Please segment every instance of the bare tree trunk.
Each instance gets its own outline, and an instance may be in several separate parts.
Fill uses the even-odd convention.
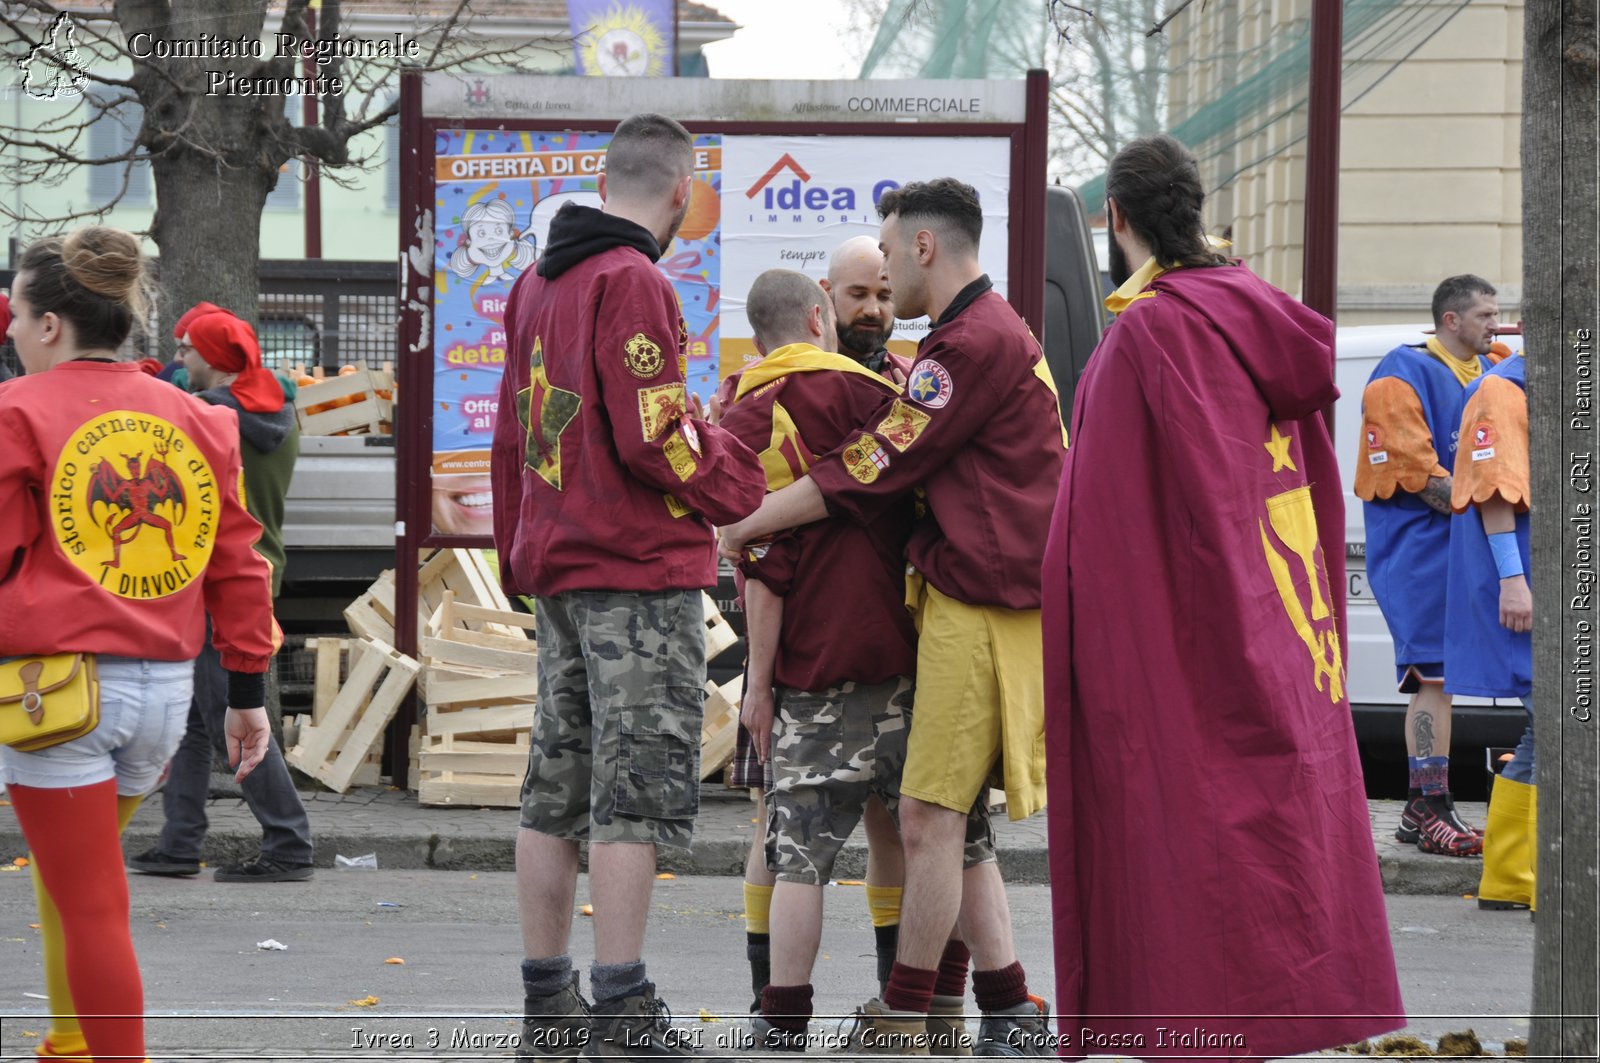
[[[153,237],[159,248],[161,264],[160,283],[163,350],[172,346],[172,325],[182,313],[200,301],[210,301],[228,309],[255,325],[257,316],[260,225],[270,177],[258,166],[242,166],[233,170],[218,167],[214,161],[191,152],[156,158],[153,164],[159,206],[153,224]]]
[[[1525,34],[1522,143],[1524,272],[1523,307],[1528,367],[1533,476],[1534,646],[1538,803],[1538,892],[1531,1057],[1556,1060],[1596,1058],[1597,927],[1597,807],[1600,803],[1600,720],[1595,703],[1596,624],[1594,572],[1595,482],[1594,345],[1597,322],[1596,195],[1596,0],[1534,0],[1524,6]]]

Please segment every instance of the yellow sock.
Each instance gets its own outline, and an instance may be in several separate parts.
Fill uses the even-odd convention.
[[[902,887],[885,887],[873,886],[868,884],[865,891],[870,915],[874,928],[896,925],[900,922]]]
[[[773,886],[760,886],[745,882],[743,886],[747,933],[756,934],[770,934],[769,923],[771,901]]]
[[[47,992],[53,1016],[48,1036],[34,1049],[40,1057],[89,1060],[87,1043],[78,1022],[67,977],[65,945],[59,914],[40,877],[37,860],[30,855],[29,866],[39,912],[41,945]],[[142,796],[118,798],[118,830],[123,831],[142,802]]]

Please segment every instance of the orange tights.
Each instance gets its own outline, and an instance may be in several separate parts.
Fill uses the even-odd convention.
[[[92,1057],[144,1059],[142,983],[131,939],[128,887],[119,837],[118,798],[114,779],[90,786],[55,790],[12,785],[8,793],[47,890],[60,915],[65,940],[67,979]]]

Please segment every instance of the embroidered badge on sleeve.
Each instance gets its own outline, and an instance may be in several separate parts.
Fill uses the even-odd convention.
[[[926,359],[913,366],[912,373],[907,385],[908,393],[916,402],[928,408],[937,409],[947,405],[953,394],[953,381],[947,369],[934,359]]]
[[[916,440],[931,421],[930,416],[897,399],[892,403],[889,411],[874,430],[886,439],[898,451],[904,453]]]
[[[686,407],[686,393],[683,383],[672,383],[639,389],[638,394],[639,415],[643,442],[654,442],[668,426],[683,415]]]
[[[870,484],[877,479],[881,471],[888,468],[891,459],[873,435],[864,434],[844,449],[842,457],[847,470],[852,477],[863,484]]]
[[[1473,430],[1472,448],[1472,461],[1488,461],[1496,456],[1495,446],[1496,436],[1493,426],[1488,421],[1480,421]]]
[[[1370,465],[1382,464],[1388,461],[1388,454],[1383,448],[1383,441],[1380,432],[1376,426],[1368,425],[1365,432],[1365,439],[1368,452],[1367,459]]]
[[[687,482],[696,472],[698,467],[695,455],[684,434],[680,432],[673,432],[667,438],[663,446],[663,453],[673,471],[681,481]]]
[[[637,333],[624,343],[624,360],[627,368],[631,374],[641,379],[651,379],[660,374],[665,364],[660,346],[642,333]]]

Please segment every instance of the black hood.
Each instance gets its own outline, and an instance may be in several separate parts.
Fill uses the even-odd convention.
[[[569,202],[560,208],[551,221],[544,251],[535,268],[539,276],[551,281],[589,257],[619,246],[634,247],[654,262],[660,258],[661,252],[654,237],[643,227],[631,221],[604,213],[597,209]]]
[[[261,413],[245,410],[227,387],[218,387],[199,393],[199,397],[210,404],[229,407],[238,414],[241,437],[264,454],[272,453],[282,446],[296,422],[294,405],[286,401],[278,411],[270,413]]]

